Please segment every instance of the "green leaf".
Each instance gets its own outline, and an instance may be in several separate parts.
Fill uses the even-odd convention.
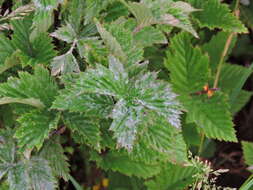
[[[133,175],[138,177],[147,178],[151,177],[159,173],[160,171],[160,166],[157,164],[146,164],[140,161],[136,161],[132,160],[128,157],[127,153],[123,153],[121,154],[118,152],[109,152],[102,156],[101,158],[96,152],[92,152],[91,156],[91,160],[95,160],[98,165],[102,168],[106,170],[111,170],[120,172],[128,176],[133,176]]]
[[[171,189],[176,190],[180,190],[184,189],[195,181],[195,177],[194,176],[197,172],[196,168],[192,167],[193,166],[185,167],[177,165],[167,164],[158,175],[155,176],[154,179],[148,180],[145,184],[148,188],[148,190],[158,190],[156,189],[163,190],[167,190]]]
[[[109,56],[109,69],[98,64],[96,69],[88,69],[85,73],[81,73],[80,78],[76,80],[75,84],[67,90],[64,90],[62,94],[54,103],[53,108],[62,108],[66,109],[79,110],[81,111],[80,106],[84,101],[85,94],[89,93],[94,95],[98,94],[106,96],[113,96],[115,101],[117,102],[110,115],[113,119],[110,129],[114,131],[114,137],[117,138],[118,146],[127,148],[128,150],[132,149],[135,139],[135,135],[138,131],[138,124],[146,119],[143,116],[145,109],[154,111],[159,115],[165,117],[170,124],[175,127],[180,127],[180,121],[179,117],[181,113],[179,104],[176,100],[176,94],[173,93],[168,83],[157,80],[157,76],[156,73],[152,73],[140,74],[136,76],[135,81],[129,79],[128,74],[119,60],[112,56]],[[63,99],[68,100],[73,99],[69,105],[65,107],[66,101],[61,100]],[[90,105],[95,104],[90,101],[87,107]],[[79,102],[79,106],[75,104]]]
[[[211,29],[220,28],[218,29],[223,29],[224,31],[240,33],[247,33],[247,29],[231,12],[227,4],[223,3],[218,0],[208,0],[204,1],[200,0],[188,0],[193,6],[197,8],[203,10],[193,14],[194,16],[198,21],[200,26],[203,27],[207,27]]]
[[[56,38],[60,40],[62,40],[68,43],[70,43],[74,41],[74,40],[77,36],[77,35],[74,29],[73,29],[71,24],[69,23],[66,24],[66,25],[59,27],[56,31],[51,34],[51,36]]]
[[[147,117],[146,126],[142,135],[140,138],[152,151],[155,151],[165,155],[170,162],[183,164],[187,159],[187,156],[186,145],[184,141],[182,136],[181,131],[172,126],[167,122],[166,118],[160,117],[158,115],[154,114],[148,114]]]
[[[9,183],[10,187],[10,189],[17,190],[26,190],[30,188],[29,186],[30,186],[29,182],[29,178],[28,174],[27,174],[25,169],[26,169],[25,165],[20,163],[15,165],[12,168],[8,173],[8,177],[7,179]]]
[[[194,92],[201,90],[203,86],[207,83],[209,75],[208,71],[208,67],[209,61],[207,56],[203,54],[199,48],[192,47],[191,42],[191,38],[185,33],[181,33],[172,38],[169,51],[167,53],[167,58],[164,65],[168,68],[171,73],[170,78],[173,85],[173,89],[177,92],[181,94],[189,95]]]
[[[180,1],[176,2],[170,1],[164,2],[163,0],[155,1],[144,1],[139,3],[133,2],[126,3],[126,2],[122,0],[122,1],[129,9],[135,17],[137,21],[137,27],[136,27],[134,32],[138,32],[141,29],[147,26],[149,26],[155,24],[164,24],[180,28],[189,32],[195,36],[195,37],[199,37],[195,31],[192,26],[189,18],[189,14],[197,10],[190,6],[192,5],[185,2]],[[163,4],[163,6],[160,5]]]
[[[15,154],[16,146],[15,142],[12,137],[13,133],[13,131],[12,130],[2,129],[0,132],[0,142],[1,140],[0,149],[0,160],[1,166],[2,164],[1,171],[2,171],[7,167],[7,163],[13,163],[15,160]],[[1,176],[3,176],[2,174]]]
[[[241,106],[239,105],[243,106],[246,105],[242,103],[247,103],[247,99],[248,101],[251,94],[241,90],[248,77],[251,75],[253,66],[252,64],[250,68],[243,67],[239,65],[225,64],[224,64],[221,71],[221,75],[219,83],[220,88],[228,94],[229,94],[229,102],[231,106],[231,109],[234,110],[234,107]],[[240,97],[240,95],[242,95],[242,99],[238,97]]]
[[[127,59],[126,55],[123,51],[121,46],[115,37],[107,31],[106,30],[97,20],[96,23],[97,29],[105,43],[109,50],[110,50],[111,54],[118,58],[122,61],[126,61]]]
[[[34,157],[34,158],[30,160],[30,162],[27,167],[27,172],[29,176],[30,180],[29,180],[31,184],[31,188],[35,190],[43,190],[45,189],[50,190],[54,190],[55,188],[56,181],[52,175],[51,169],[47,161],[40,158],[38,158]]]
[[[229,106],[225,97],[225,96],[217,92],[213,97],[209,98],[205,95],[200,95],[194,94],[197,92],[202,89],[202,88],[208,81],[208,63],[209,61],[207,56],[202,54],[199,48],[192,48],[189,37],[183,33],[172,38],[170,50],[167,54],[168,57],[166,61],[166,65],[171,72],[170,76],[173,87],[177,92],[181,94],[180,99],[182,103],[188,112],[187,115],[190,119],[191,122],[195,122],[203,131],[207,137],[216,138],[220,140],[236,141],[235,131],[233,128],[232,118],[229,112]]]
[[[241,110],[250,100],[251,96],[252,98],[253,93],[251,92],[246,91],[242,90],[241,90],[238,95],[234,102],[231,106],[231,111],[234,115],[235,114]]]
[[[112,112],[112,115],[113,121],[110,127],[110,128],[114,133],[114,137],[117,139],[118,147],[124,147],[128,149],[129,151],[133,149],[132,148],[136,139],[137,129],[139,123],[140,123],[143,111],[141,107],[131,107],[127,106],[127,102],[122,99],[117,102]]]
[[[20,127],[16,130],[15,136],[18,140],[18,144],[21,150],[29,149],[33,149],[35,147],[39,150],[42,146],[45,139],[49,138],[49,133],[52,129],[56,129],[60,118],[59,114],[56,115],[49,112],[36,110],[29,113],[26,113],[22,115],[22,116],[18,118],[18,122],[20,123]]]
[[[26,17],[25,19],[12,21],[12,23],[14,30],[14,34],[12,38],[12,42],[14,46],[22,52],[21,57],[20,57],[22,60],[23,66],[32,65],[40,63],[44,64],[48,64],[56,54],[55,53],[51,38],[45,33],[41,33],[41,34],[37,36],[32,40],[30,38],[31,31],[31,27],[32,23],[30,18]]]
[[[81,114],[68,113],[64,118],[65,125],[69,128],[74,135],[76,137],[78,136],[79,142],[79,143],[83,143],[87,144],[91,146],[97,150],[100,151],[101,147],[100,142],[101,144],[101,136],[100,131],[99,120],[97,121],[93,119],[95,118],[88,118]],[[76,139],[78,139],[77,138],[73,138]]]
[[[33,30],[31,35],[33,39],[40,35],[42,33],[46,32],[53,23],[54,16],[53,11],[55,9],[56,9],[59,3],[63,1],[59,0],[33,0],[36,10],[33,19],[32,28]]]
[[[54,50],[54,47],[52,43],[52,39],[45,33],[42,33],[42,34],[36,37],[33,41],[31,45],[32,47],[31,53],[27,54],[24,53],[21,57],[21,58],[23,62],[23,66],[32,65],[32,66],[39,63],[46,65],[48,65],[54,57],[55,57],[56,53]]]
[[[233,126],[232,118],[229,110],[230,108],[227,102],[227,98],[222,94],[217,92],[215,95],[210,98],[199,96],[201,97],[189,97],[182,101],[188,112],[189,121],[194,122],[197,124],[207,137],[211,138],[215,138],[215,139],[228,141],[237,142],[237,140]]]
[[[251,167],[253,164],[253,153],[252,155],[253,149],[253,143],[251,142],[242,141],[242,145],[244,157],[246,164],[250,165]]]
[[[54,98],[57,94],[57,87],[56,85],[50,76],[48,70],[44,69],[43,67],[37,66],[35,70],[33,75],[26,72],[19,72],[19,78],[16,78],[10,77],[6,83],[4,83],[0,84],[0,95],[5,98],[29,99],[33,98],[32,99],[32,100],[37,99],[37,100],[42,102],[44,105],[49,106],[51,105]]]
[[[10,39],[9,39],[2,34],[0,36],[0,63],[1,65],[5,62],[6,58],[7,58],[13,54],[15,50],[15,48]]]
[[[55,180],[51,174],[51,170],[46,161],[42,159],[38,158],[34,157],[36,158],[33,158],[27,162],[20,162],[13,166],[10,170],[8,174],[8,181],[10,185],[10,189],[15,190],[26,190],[30,189],[39,190],[54,190],[55,188],[56,181]]]
[[[82,27],[83,27],[82,25],[83,23],[82,22],[84,18],[85,14],[87,14],[87,10],[85,10],[87,4],[89,4],[89,0],[88,1],[84,0],[73,0],[69,2],[68,3],[66,8],[70,11],[69,12],[68,21],[71,23],[75,31],[79,32]]]
[[[168,42],[165,35],[162,32],[156,28],[149,26],[144,28],[137,33],[136,33],[134,37],[135,41],[139,44],[140,47],[148,47],[153,45],[154,44],[164,44],[168,43]]]
[[[76,59],[73,55],[72,52],[67,52],[67,53],[60,56],[54,57],[54,58],[51,64],[52,70],[51,72],[53,76],[55,76],[61,73],[61,74],[72,73],[79,73],[80,71],[78,63]]]
[[[23,99],[19,98],[3,97],[5,98],[0,98],[0,105],[5,104],[14,103],[18,103],[30,105],[38,108],[44,108],[45,106],[40,100],[32,98]]]
[[[47,141],[44,145],[42,149],[39,154],[40,157],[43,158],[48,161],[54,175],[54,176],[58,177],[62,177],[65,181],[67,181],[69,177],[69,171],[70,173],[69,167],[68,160],[66,155],[64,155],[64,150],[59,141],[59,138],[55,138],[57,139],[52,139]]]
[[[0,74],[13,67],[19,64],[20,64],[20,60],[19,56],[20,52],[19,50],[15,50],[17,51],[13,52],[10,56],[6,57],[5,62],[4,60],[4,64],[0,65]]]

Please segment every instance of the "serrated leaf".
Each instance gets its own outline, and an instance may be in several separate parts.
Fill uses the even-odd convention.
[[[143,108],[141,107],[131,107],[127,106],[127,102],[122,99],[117,102],[112,112],[112,115],[113,121],[110,127],[110,131],[111,129],[114,133],[114,137],[118,140],[117,141],[119,147],[124,147],[130,151],[131,151],[134,144],[134,142],[136,138],[138,124],[140,123],[143,110]]]
[[[0,149],[0,161],[2,165],[3,163],[2,169],[3,169],[9,165],[6,163],[13,163],[15,160],[15,156],[16,146],[15,142],[12,137],[14,131],[5,129],[0,131],[0,142],[1,140]]]
[[[226,141],[237,142],[237,140],[233,126],[232,117],[229,111],[229,107],[230,108],[224,95],[220,93],[215,93],[217,94],[208,99],[205,97],[189,97],[182,101],[188,112],[189,121],[194,122],[197,124],[207,137]]]
[[[62,40],[68,43],[69,43],[73,42],[76,37],[77,37],[77,35],[74,29],[73,29],[71,24],[69,23],[67,23],[67,24],[58,28],[55,32],[51,33],[51,36],[56,38],[60,40]]]
[[[241,90],[248,77],[250,76],[253,71],[253,65],[250,66],[250,68],[243,67],[239,65],[225,64],[223,64],[223,66],[221,70],[221,75],[219,83],[220,88],[228,94],[229,94],[229,102],[233,110],[235,105],[240,106],[240,98],[237,97],[240,95],[244,95],[244,97],[241,102],[241,103],[245,102],[246,103],[249,98],[250,94],[246,94],[246,91],[242,92],[244,91]]]
[[[56,56],[56,52],[54,51],[54,47],[52,43],[52,39],[45,33],[43,33],[41,34],[35,38],[31,44],[32,45],[31,50],[32,51],[28,54],[22,54],[24,55],[20,57],[23,61],[23,66],[32,65],[32,66],[39,63],[46,65],[48,65],[53,58],[54,57]]]
[[[34,157],[34,158],[30,160],[29,164],[27,167],[27,172],[29,176],[30,180],[29,181],[31,184],[31,188],[35,190],[42,190],[46,189],[49,190],[53,190],[55,189],[56,181],[52,175],[51,169],[49,166],[47,161],[40,158],[38,158]]]
[[[154,44],[164,44],[168,43],[168,42],[165,35],[159,30],[156,28],[149,26],[144,28],[137,33],[136,33],[134,37],[135,41],[140,45],[138,46],[144,47],[148,47],[153,45]]]
[[[49,133],[52,129],[56,129],[57,128],[60,117],[60,115],[55,115],[49,112],[36,110],[22,115],[18,119],[19,124],[20,122],[20,127],[16,130],[15,136],[18,140],[18,145],[22,152],[26,149],[32,149],[35,147],[39,150],[42,146],[45,139],[49,138]]]
[[[20,162],[13,166],[10,170],[8,174],[8,181],[12,190],[31,190],[29,189],[38,190],[54,190],[55,188],[56,181],[55,180],[51,174],[51,170],[46,161],[42,159],[38,158],[34,158],[26,162]]]
[[[117,140],[119,147],[124,147],[131,151],[135,140],[135,135],[137,132],[139,122],[144,121],[143,114],[146,109],[153,110],[159,115],[164,116],[171,125],[175,127],[180,127],[180,122],[179,118],[181,113],[179,109],[180,107],[178,101],[176,101],[176,95],[171,90],[169,84],[162,81],[157,80],[157,75],[153,73],[140,74],[135,78],[136,82],[129,79],[128,74],[119,60],[112,56],[109,56],[109,69],[98,64],[96,69],[89,69],[84,73],[81,74],[79,79],[77,79],[74,85],[67,90],[64,90],[65,93],[59,97],[54,103],[53,108],[75,109],[81,111],[80,105],[74,105],[85,101],[80,98],[85,96],[84,94],[98,94],[106,96],[113,96],[117,102],[110,116],[114,119],[113,120],[110,129],[114,131],[114,136]],[[62,97],[67,100],[73,99],[79,99],[78,101],[72,102],[68,106],[64,106],[65,102],[62,103],[62,98],[59,98]],[[91,101],[90,105],[94,104]]]
[[[250,165],[251,167],[253,164],[253,153],[252,155],[253,149],[253,144],[252,142],[242,141],[242,145],[244,158],[246,162],[246,164]]]
[[[208,81],[208,65],[209,61],[207,56],[202,54],[199,48],[193,48],[190,43],[190,39],[184,34],[180,34],[172,38],[170,50],[167,55],[166,65],[171,73],[170,75],[173,86],[176,91],[181,94],[180,99],[182,103],[188,112],[187,115],[190,119],[191,122],[195,122],[207,136],[212,138],[216,138],[220,140],[237,141],[233,127],[232,118],[229,112],[229,107],[227,100],[223,94],[219,93],[210,98],[207,97],[207,95],[196,95],[195,93],[202,89],[202,88]]]
[[[49,106],[51,105],[54,98],[57,94],[57,87],[56,85],[50,76],[48,70],[47,70],[42,67],[38,66],[39,67],[35,67],[35,70],[33,75],[26,72],[19,72],[19,78],[16,78],[10,77],[6,83],[4,83],[0,84],[0,95],[3,97],[8,98],[27,99],[31,98],[33,99],[37,99],[43,103],[44,105]]]
[[[69,11],[70,15],[68,17],[69,22],[72,24],[75,31],[79,32],[82,27],[83,27],[82,24],[83,24],[82,21],[84,18],[85,14],[87,14],[87,10],[85,10],[86,6],[88,3],[88,1],[84,0],[73,0],[69,2],[68,1],[67,8]]]
[[[73,56],[72,52],[67,52],[67,53],[60,56],[54,57],[51,64],[52,69],[51,73],[54,77],[55,76],[61,73],[61,74],[72,73],[76,73],[80,72],[79,66],[77,61],[75,57]]]
[[[25,165],[20,163],[20,164],[13,165],[15,166],[8,172],[8,176],[7,180],[9,181],[10,188],[14,190],[26,190],[30,188],[29,181],[28,182],[29,178],[28,175],[25,170]]]
[[[6,57],[5,62],[4,60],[4,64],[1,64],[0,67],[0,74],[13,67],[19,64],[20,64],[21,60],[20,62],[19,54],[20,52],[21,51],[17,50],[10,55],[11,56]]]
[[[115,38],[115,37],[110,34],[97,20],[96,23],[96,24],[98,31],[105,42],[105,43],[112,54],[113,55],[117,57],[122,61],[126,61],[127,58],[125,53],[123,52],[122,48],[118,42]]]
[[[182,33],[177,35],[171,39],[171,44],[170,49],[167,53],[167,60],[165,61],[165,65],[171,73],[170,77],[173,85],[173,89],[180,94],[184,94],[188,95],[199,90],[202,90],[202,87],[207,83],[208,79],[208,67],[209,61],[207,56],[203,54],[199,48],[194,48],[191,44],[191,38],[186,33]]]
[[[241,110],[249,101],[253,94],[252,92],[241,90],[238,95],[238,96],[235,100],[233,104],[231,106],[231,111],[234,115],[235,114]]]
[[[13,54],[15,50],[15,48],[12,43],[11,40],[6,37],[2,34],[0,36],[0,63],[1,65],[5,62],[6,58],[7,58]]]
[[[86,116],[98,117],[102,118],[104,117],[108,117],[113,107],[113,99],[107,96],[90,94],[80,93],[78,88],[74,88],[72,89],[66,90],[62,90],[60,95],[58,96],[57,97],[52,106],[53,109],[66,110],[68,110],[72,112],[81,112],[85,113]]]
[[[102,168],[106,170],[111,170],[120,172],[128,176],[133,176],[133,175],[138,177],[147,178],[151,177],[159,173],[160,169],[159,165],[146,164],[142,162],[138,161],[131,160],[127,155],[127,153],[123,153],[121,154],[117,152],[109,152],[101,158],[97,153],[93,152],[91,156],[91,159],[96,161],[97,164]]]
[[[64,150],[60,143],[59,142],[59,138],[55,139],[57,140],[50,140],[45,143],[42,149],[39,154],[40,157],[43,158],[48,161],[49,164],[52,170],[54,175],[58,177],[62,177],[65,181],[67,181],[69,177],[69,171],[70,173],[69,167],[68,160],[66,155],[64,155]]]
[[[231,12],[227,4],[223,3],[218,0],[209,0],[205,1],[199,0],[187,0],[195,7],[202,10],[193,14],[195,18],[199,21],[199,25],[202,27],[207,27],[211,29],[220,28],[218,29],[223,29],[224,31],[240,33],[247,33],[247,29]]]
[[[138,47],[135,43],[133,34],[131,30],[124,25],[127,24],[123,22],[121,23],[116,23],[116,20],[115,23],[108,25],[108,30],[110,33],[110,34],[114,36],[117,41],[120,45],[127,58],[128,59],[122,62],[122,63],[126,64],[126,67],[128,67],[143,60],[143,48]],[[119,58],[116,56],[115,56],[115,57]]]
[[[40,63],[44,64],[48,64],[55,55],[54,47],[51,39],[46,33],[42,33],[32,40],[30,38],[31,31],[31,27],[32,23],[30,18],[26,17],[25,19],[12,21],[12,23],[14,30],[14,34],[12,38],[12,42],[15,47],[15,48],[19,49],[22,53],[20,57],[23,62],[23,66],[32,65]]]
[[[35,15],[34,13],[32,28],[33,30],[31,35],[33,39],[35,38],[42,33],[46,32],[49,28],[52,25],[54,16],[53,14],[53,10],[57,8],[58,4],[62,2],[62,0],[33,0],[33,2],[36,8]]]
[[[188,185],[192,184],[195,180],[194,175],[195,174],[197,173],[197,169],[193,167],[184,167],[177,165],[167,164],[158,175],[155,176],[154,179],[149,180],[145,182],[145,184],[148,188],[148,190],[158,190],[156,189],[163,190],[169,190],[167,189],[180,190],[185,189]]]
[[[81,114],[69,113],[65,116],[64,120],[65,124],[73,133],[77,133],[80,141],[81,143],[85,143],[91,146],[97,150],[100,151],[101,147],[101,137],[100,130],[99,121],[95,121],[94,119],[85,117],[85,116]]]
[[[167,122],[166,118],[160,117],[158,115],[154,114],[148,114],[147,117],[146,127],[145,131],[141,137],[140,137],[143,142],[153,151],[159,152],[166,155],[167,159],[172,162],[175,163],[183,163],[187,160],[187,156],[186,145],[184,141],[182,136],[181,131],[172,126]]]
[[[192,26],[189,18],[189,14],[197,10],[190,6],[192,5],[185,2],[179,1],[178,2],[159,0],[161,1],[144,1],[139,3],[133,2],[126,3],[126,2],[122,0],[122,1],[129,9],[133,14],[135,17],[137,21],[137,27],[136,27],[134,32],[137,32],[144,27],[149,26],[155,24],[164,24],[180,28],[187,31],[191,33],[196,37],[198,37],[197,33],[195,31]],[[163,4],[163,6],[159,5]]]

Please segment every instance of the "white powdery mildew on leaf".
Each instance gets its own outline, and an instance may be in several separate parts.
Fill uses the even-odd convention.
[[[112,118],[114,119],[110,127],[110,130],[114,131],[114,136],[117,138],[118,146],[127,148],[129,151],[132,150],[134,142],[136,138],[137,130],[138,123],[141,121],[140,114],[141,108],[137,108],[140,110],[136,110],[127,106],[127,102],[122,99],[117,102],[112,112]]]
[[[164,116],[168,121],[172,125],[177,128],[180,128],[180,116],[181,112],[179,109],[180,105],[178,101],[176,99],[177,95],[174,93],[172,91],[169,84],[161,81],[157,81],[156,78],[157,73],[146,73],[146,74],[142,76],[136,81],[135,86],[136,88],[140,89],[140,94],[138,98],[137,102],[147,108],[155,111],[160,115]]]
[[[124,69],[124,67],[122,63],[115,57],[111,55],[109,57],[109,67],[110,71],[112,71],[114,75],[114,79],[118,81],[120,80],[124,80],[125,84],[126,83],[128,82],[128,74]]]

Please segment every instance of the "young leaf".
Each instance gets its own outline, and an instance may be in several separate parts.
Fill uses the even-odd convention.
[[[52,69],[51,73],[54,77],[55,76],[61,73],[61,74],[72,73],[76,73],[80,72],[79,66],[77,61],[75,57],[73,56],[72,52],[67,52],[67,53],[60,56],[54,57],[54,58],[51,64]]]
[[[190,6],[192,5],[185,2],[179,1],[180,2],[166,1],[166,2],[162,0],[156,1],[144,1],[139,3],[133,2],[126,3],[126,2],[122,0],[122,1],[129,9],[132,12],[135,17],[137,21],[137,26],[135,30],[135,32],[137,32],[141,29],[147,26],[149,26],[155,24],[164,24],[177,27],[187,31],[192,34],[196,37],[198,37],[197,33],[195,31],[192,26],[189,18],[189,14],[197,10]],[[163,4],[163,6],[160,5]]]
[[[51,36],[56,38],[60,40],[62,40],[68,43],[72,43],[76,37],[77,36],[75,30],[73,29],[71,24],[69,23],[65,24],[67,25],[62,26],[56,30],[56,31],[51,34]]]
[[[227,4],[221,2],[218,0],[208,0],[204,1],[200,0],[187,0],[195,7],[202,10],[193,14],[194,16],[198,21],[200,26],[203,27],[207,27],[211,29],[220,28],[218,29],[223,29],[224,31],[240,33],[247,33],[247,29],[231,12]]]
[[[153,45],[154,44],[164,44],[168,43],[168,42],[165,35],[159,30],[158,29],[151,26],[144,28],[134,35],[134,38],[139,47],[148,47]]]

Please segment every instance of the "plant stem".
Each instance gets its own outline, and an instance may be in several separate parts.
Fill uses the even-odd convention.
[[[198,152],[199,157],[202,151],[205,137],[203,131],[201,134],[201,140],[200,145],[198,151]]]
[[[70,175],[69,174],[69,178],[76,190],[83,190],[83,189],[74,178]]]
[[[213,88],[217,88],[220,75],[222,66],[226,55],[227,53],[233,38],[235,34],[236,33],[231,33],[228,37],[224,48],[219,62],[216,75],[215,80],[213,87]]]
[[[231,33],[228,37],[222,53],[218,66],[217,71],[215,78],[215,79],[214,83],[213,88],[217,88],[218,87],[218,83],[220,76],[221,71],[223,63],[224,63],[225,56],[226,56],[230,46],[233,38],[236,33],[232,32],[234,33]],[[239,16],[239,0],[235,0],[235,6],[233,11],[236,17],[238,18]]]

